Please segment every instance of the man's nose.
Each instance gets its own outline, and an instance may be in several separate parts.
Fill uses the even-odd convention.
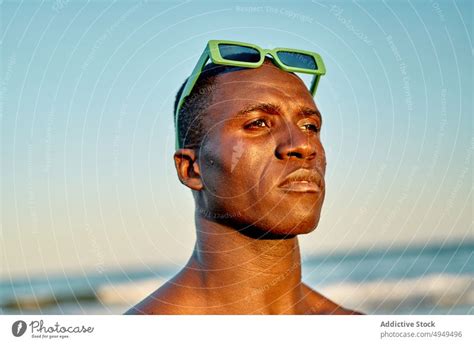
[[[314,159],[316,156],[316,140],[306,133],[296,125],[292,124],[287,126],[280,135],[276,138],[277,142],[275,153],[278,159],[289,159],[293,158],[300,159]]]

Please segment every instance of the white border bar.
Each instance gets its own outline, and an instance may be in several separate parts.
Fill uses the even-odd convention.
[[[203,343],[207,344],[250,343],[315,343],[319,342],[332,343],[474,343],[472,332],[472,317],[468,315],[442,316],[438,315],[432,316],[316,316],[119,316],[40,316],[2,315],[0,319],[0,343],[113,343],[147,343],[152,340],[158,343]],[[12,325],[18,321],[24,321],[28,326],[23,335],[17,338],[13,334]],[[93,327],[92,333],[68,333],[68,331],[82,331]],[[61,335],[68,337],[60,339]]]

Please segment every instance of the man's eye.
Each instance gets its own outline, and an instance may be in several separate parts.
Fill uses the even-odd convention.
[[[321,130],[320,129],[317,125],[309,123],[310,124],[306,124],[302,126],[307,130],[313,131],[313,132],[317,133]]]
[[[262,128],[269,127],[268,123],[263,119],[258,119],[250,123],[245,126],[247,128]]]

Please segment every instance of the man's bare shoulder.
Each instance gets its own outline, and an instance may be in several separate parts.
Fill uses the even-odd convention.
[[[200,314],[201,306],[202,297],[200,297],[197,289],[190,288],[183,285],[181,280],[178,276],[167,282],[125,313],[127,315],[168,315],[191,314]]]
[[[206,297],[195,288],[187,288],[182,286],[179,279],[171,279],[147,297],[142,301],[128,310],[125,315],[155,315],[204,314],[206,307]],[[305,314],[336,315],[361,315],[362,313],[344,308],[304,284],[303,283],[304,303],[307,304]]]
[[[344,308],[329,299],[321,294],[317,292],[305,284],[303,284],[303,291],[305,294],[306,302],[309,306],[309,311],[308,309],[307,314],[332,315],[363,315],[363,313],[356,311]]]
[[[170,314],[175,314],[171,312],[172,306],[168,301],[164,300],[162,296],[159,288],[140,302],[125,312],[125,315],[147,315]]]

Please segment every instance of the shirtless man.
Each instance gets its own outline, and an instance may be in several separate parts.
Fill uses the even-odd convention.
[[[259,68],[240,68],[208,64],[200,77],[179,113],[180,119],[178,135],[181,148],[175,152],[174,158],[178,179],[192,191],[196,206],[195,219],[197,238],[192,255],[185,267],[173,278],[131,309],[125,314],[360,314],[337,305],[302,282],[298,235],[310,233],[318,224],[325,193],[326,158],[320,136],[322,118],[310,92],[299,77],[278,67],[268,56]],[[178,104],[184,85],[178,93],[175,108]]]

